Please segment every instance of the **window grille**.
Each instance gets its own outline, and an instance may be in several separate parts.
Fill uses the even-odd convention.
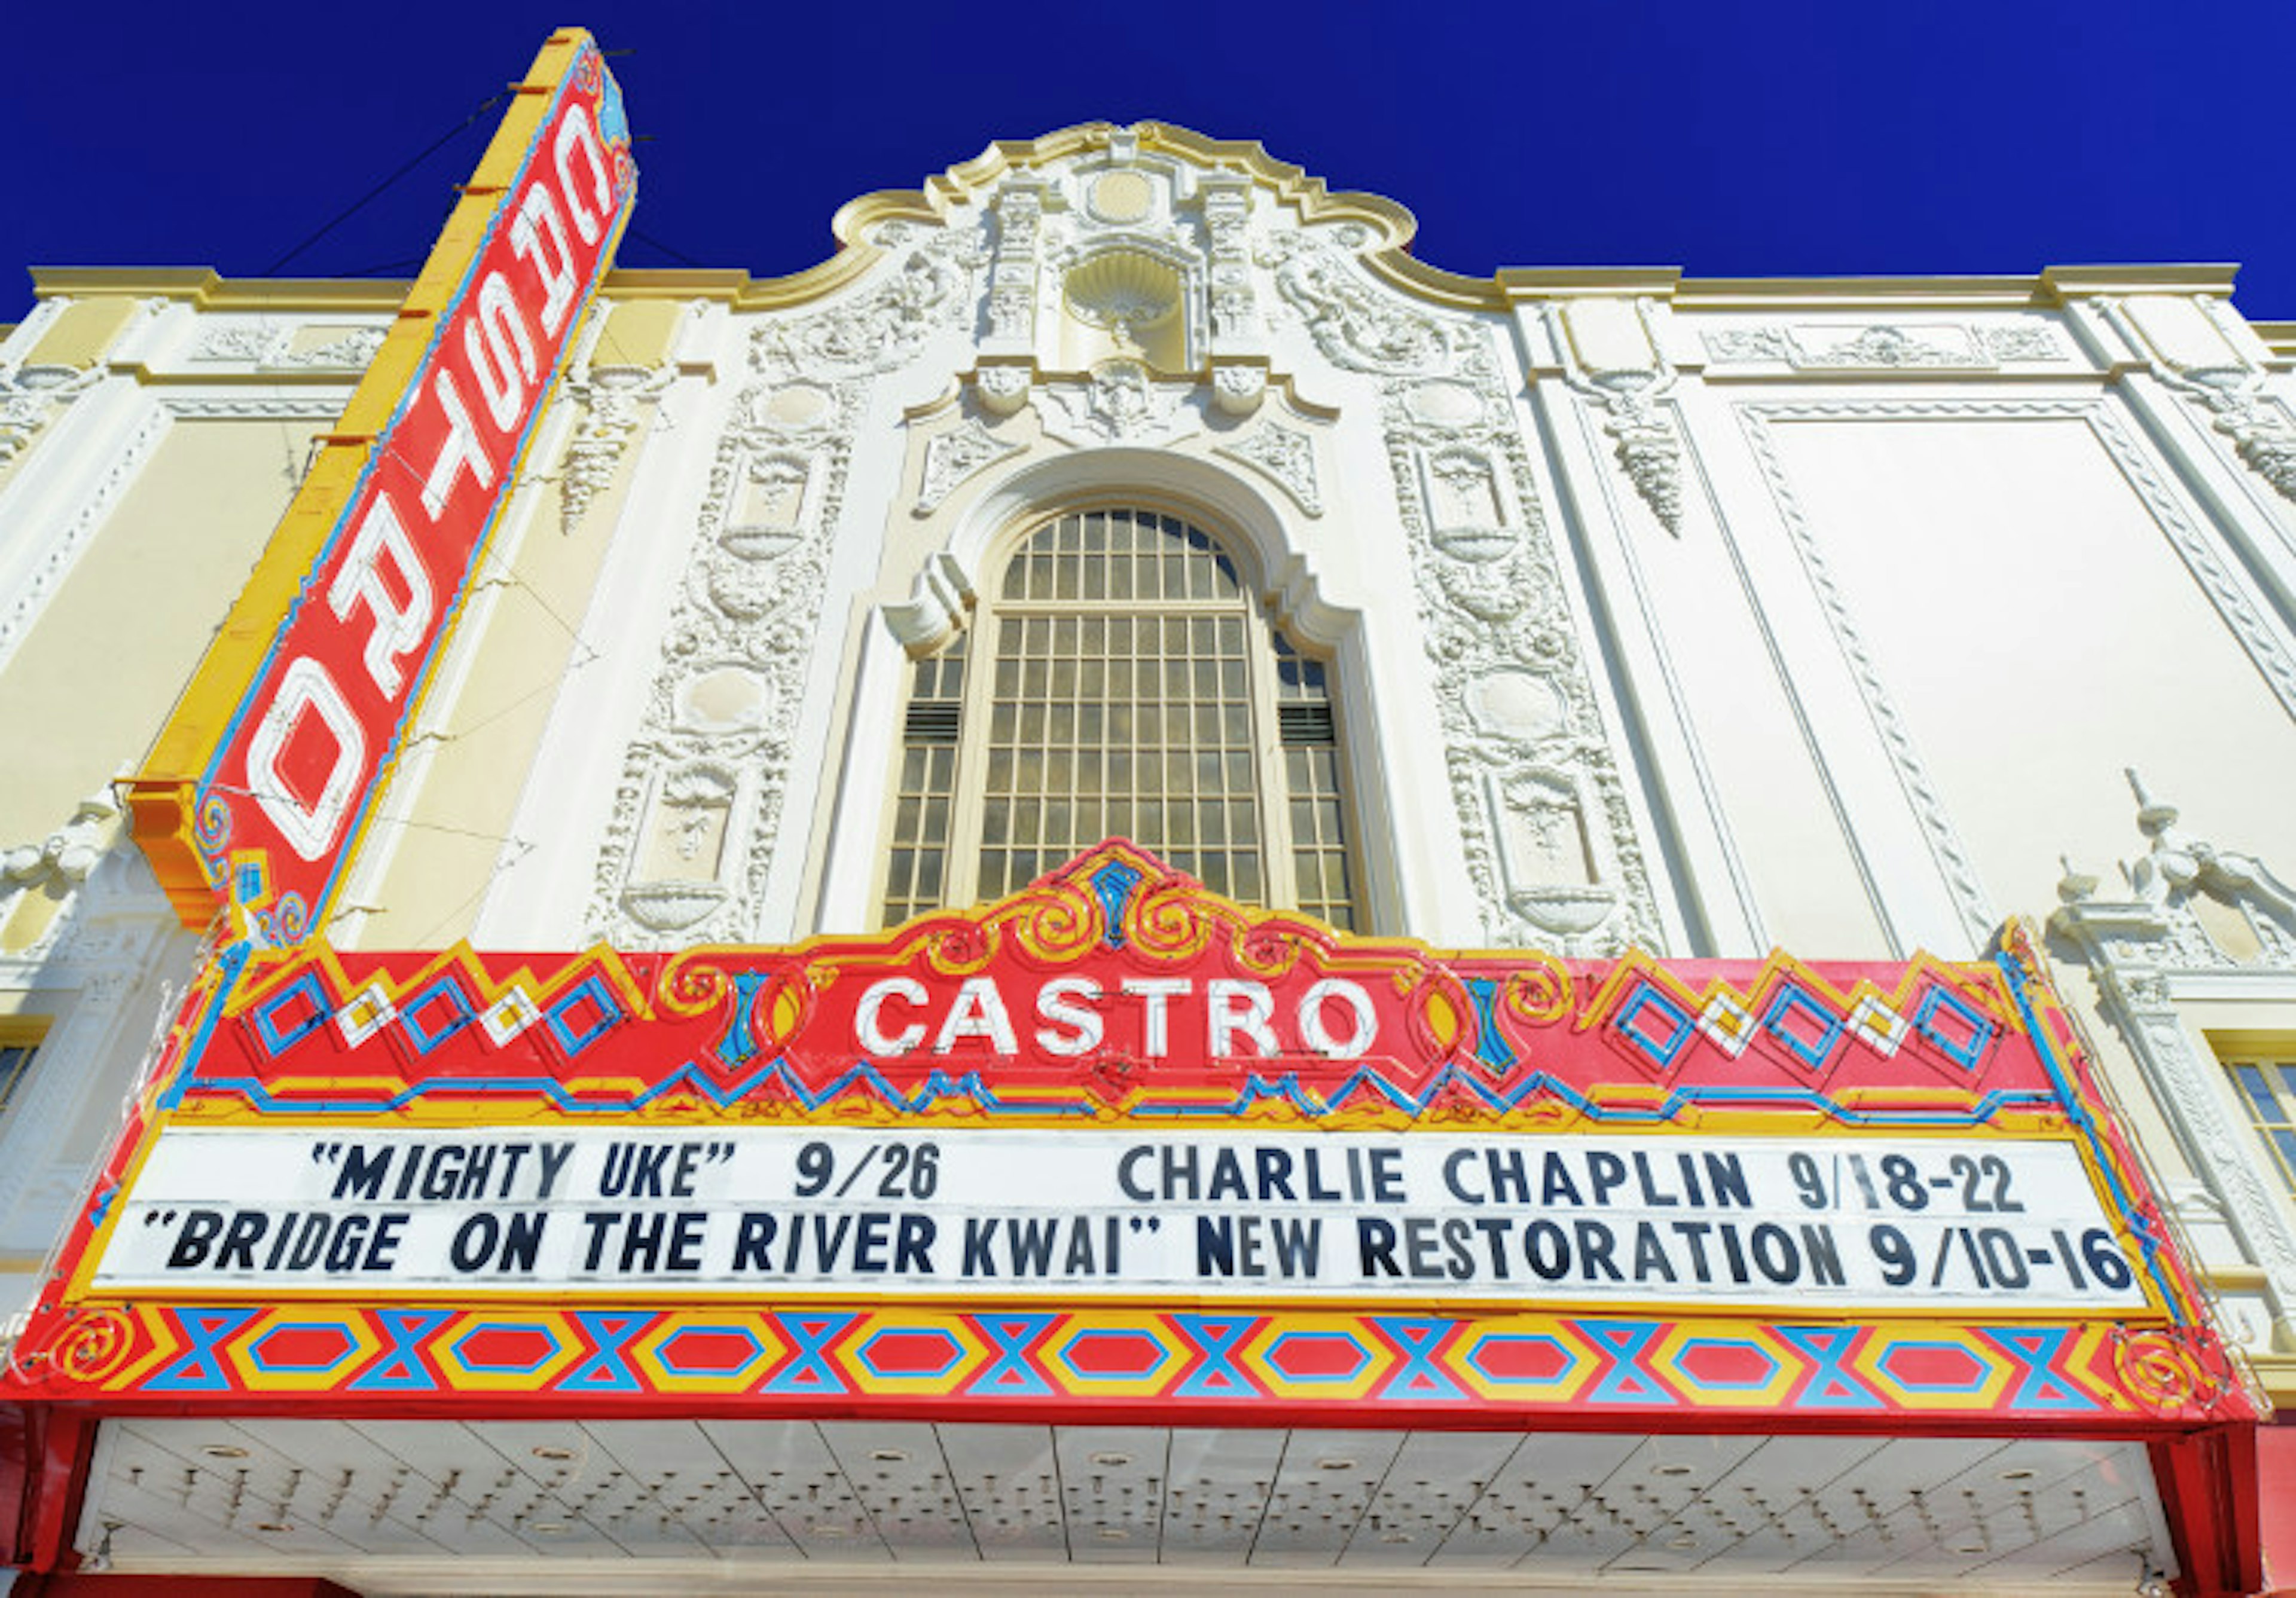
[[[1357,924],[1340,730],[1324,663],[1302,654],[1260,615],[1234,560],[1210,535],[1178,518],[1141,509],[1072,512],[1038,529],[1015,550],[971,631],[976,653],[968,676],[964,641],[918,664],[904,722],[883,911],[889,925],[938,906],[1007,895],[1109,836],[1127,836],[1223,895],[1303,910],[1346,929]]]

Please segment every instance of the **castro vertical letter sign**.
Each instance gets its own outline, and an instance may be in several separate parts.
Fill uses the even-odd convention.
[[[504,502],[562,356],[608,263],[636,195],[621,97],[588,35],[568,29],[547,42],[373,365],[129,794],[136,831],[185,921],[204,923],[228,868],[260,857],[268,906],[261,914],[269,940],[290,943],[317,925],[385,781],[399,740],[432,669],[477,557]]]

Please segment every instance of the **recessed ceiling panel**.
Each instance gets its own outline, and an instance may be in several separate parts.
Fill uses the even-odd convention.
[[[78,1546],[117,1569],[311,1573],[375,1591],[701,1592],[748,1565],[775,1586],[892,1560],[925,1571],[1086,1565],[1185,1569],[1240,1581],[1319,1569],[1431,1586],[1495,1578],[1629,1591],[1672,1586],[2024,1591],[2103,1580],[2142,1559],[2173,1574],[2170,1542],[2142,1444],[2112,1440],[1064,1427],[835,1421],[430,1422],[152,1418],[104,1424]]]

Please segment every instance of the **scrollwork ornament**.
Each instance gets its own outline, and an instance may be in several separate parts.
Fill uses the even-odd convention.
[[[1567,966],[1543,954],[1532,950],[1521,956],[1521,969],[1510,974],[1501,996],[1505,1014],[1533,1027],[1547,1027],[1567,1019],[1574,1011],[1575,1000],[1572,979]]]
[[[1218,928],[1197,895],[1200,887],[1189,879],[1170,880],[1134,898],[1127,913],[1127,941],[1149,959],[1169,962],[1192,958],[1208,947]]]
[[[1259,979],[1272,982],[1289,974],[1296,966],[1309,940],[1302,928],[1264,921],[1237,926],[1231,951],[1235,966]]]
[[[1088,891],[1065,880],[1033,885],[1021,903],[1012,926],[1019,955],[1034,964],[1047,966],[1071,963],[1095,947],[1099,940],[1101,925],[1097,905]]]
[[[890,275],[850,303],[791,321],[769,321],[753,335],[750,359],[762,374],[859,375],[888,371],[907,360],[935,332],[955,324],[973,303],[972,280],[979,264],[972,239],[951,234],[934,234],[926,242],[905,250]],[[909,240],[906,227],[897,234],[893,225],[880,230],[877,242],[889,251],[903,251]]]
[[[1301,230],[1272,234],[1258,256],[1259,265],[1273,270],[1278,294],[1301,320],[1327,359],[1344,369],[1390,376],[1437,373],[1451,365],[1456,351],[1451,329],[1431,314],[1397,302],[1366,284],[1329,239]]]
[[[1218,447],[1218,453],[1247,463],[1274,480],[1308,514],[1318,517],[1324,512],[1313,443],[1308,434],[1280,425],[1270,420],[1235,442]]]
[[[670,1015],[689,1018],[706,1014],[722,1006],[734,987],[726,962],[731,951],[720,947],[703,946],[683,950],[665,966],[657,984],[656,996],[663,1010]]]
[[[2232,1379],[2221,1358],[2185,1328],[2133,1328],[2117,1325],[2111,1333],[2114,1368],[2124,1389],[2152,1414],[2165,1418],[2208,1413]]]
[[[930,922],[922,931],[922,948],[933,971],[941,976],[964,977],[973,975],[983,970],[993,957],[1001,940],[998,929],[993,925],[951,919]]]
[[[70,1310],[68,1320],[50,1341],[47,1349],[47,1369],[54,1377],[80,1385],[97,1385],[123,1366],[133,1354],[136,1341],[134,1321],[125,1311],[108,1305]]]
[[[1042,395],[1051,412],[1046,417],[1047,431],[1078,444],[1137,443],[1164,438],[1190,428],[1197,419],[1185,406],[1187,390],[1184,385],[1161,383],[1141,361],[1112,356],[1094,365],[1084,385],[1049,385]]]
[[[962,482],[992,463],[1021,452],[1021,445],[998,438],[977,419],[968,418],[959,427],[934,437],[926,444],[916,509],[921,513],[931,513]]]

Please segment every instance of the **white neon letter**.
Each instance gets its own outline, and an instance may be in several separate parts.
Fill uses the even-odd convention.
[[[1017,1043],[1007,1011],[991,979],[984,976],[965,979],[932,1046],[935,1053],[947,1054],[961,1037],[986,1037],[996,1053],[1008,1057],[1017,1055]]]
[[[545,337],[555,335],[572,305],[577,287],[577,275],[555,201],[546,186],[538,182],[530,185],[512,222],[510,237],[514,253],[531,266],[546,295],[537,317]],[[545,233],[556,258],[554,266],[543,251],[542,240]]]
[[[363,660],[377,689],[388,699],[398,696],[404,675],[398,657],[416,648],[424,640],[433,611],[433,594],[427,574],[387,495],[379,493],[363,519],[347,558],[328,587],[329,608],[338,619],[348,619],[353,608],[364,602],[374,625],[365,649]],[[385,554],[408,594],[403,608],[394,601],[381,578],[377,558]]]
[[[480,446],[472,422],[453,381],[452,373],[442,367],[436,374],[434,389],[448,422],[448,433],[425,481],[422,496],[425,509],[434,522],[442,512],[460,468],[465,466],[482,489],[492,486],[494,467]]]
[[[1338,979],[1323,979],[1310,987],[1300,1001],[1298,1015],[1299,1035],[1308,1048],[1332,1058],[1357,1059],[1365,1053],[1377,1036],[1377,1019],[1368,995],[1355,982]],[[1332,998],[1342,1000],[1352,1012],[1354,1023],[1351,1036],[1343,1043],[1333,1039],[1325,1027],[1324,1012],[1325,1000]]]
[[[921,1022],[912,1024],[890,1038],[881,1029],[878,1020],[880,1010],[889,999],[897,998],[912,1006],[925,1004],[929,996],[921,983],[906,976],[882,979],[865,990],[857,1007],[855,1020],[856,1038],[864,1051],[872,1055],[901,1055],[912,1049],[923,1038],[924,1028]]]
[[[507,433],[514,430],[528,386],[538,375],[535,354],[523,318],[500,272],[490,272],[479,288],[475,315],[465,324],[463,338],[466,356],[496,428]],[[511,363],[513,350],[518,359],[515,369]]]
[[[1168,1052],[1168,1000],[1173,996],[1187,995],[1193,986],[1188,979],[1126,979],[1121,985],[1123,992],[1143,997],[1143,1053],[1147,1059],[1165,1058]]]
[[[1038,1028],[1035,1039],[1046,1052],[1066,1058],[1082,1054],[1100,1045],[1103,1037],[1103,1021],[1097,1010],[1073,1000],[1098,998],[1101,990],[1093,979],[1072,977],[1048,980],[1038,992],[1037,1009],[1039,1018],[1073,1029],[1068,1034],[1056,1033],[1050,1026]]]
[[[364,737],[355,715],[322,665],[307,656],[291,661],[250,741],[247,759],[250,786],[261,810],[297,854],[308,862],[321,859],[334,844],[365,772]],[[307,807],[278,771],[277,765],[307,711],[316,712],[337,745],[334,761],[316,800]]]
[[[612,198],[611,180],[587,109],[578,104],[570,108],[554,137],[557,176],[577,230],[585,243],[596,244],[603,234],[603,217],[612,210]],[[578,144],[583,152],[596,203],[595,211],[586,206],[570,168],[570,157]]]
[[[1208,983],[1208,1050],[1215,1059],[1234,1054],[1234,1035],[1240,1030],[1250,1038],[1256,1054],[1263,1059],[1278,1053],[1278,1046],[1269,1023],[1273,1004],[1272,996],[1264,983],[1216,978]]]

